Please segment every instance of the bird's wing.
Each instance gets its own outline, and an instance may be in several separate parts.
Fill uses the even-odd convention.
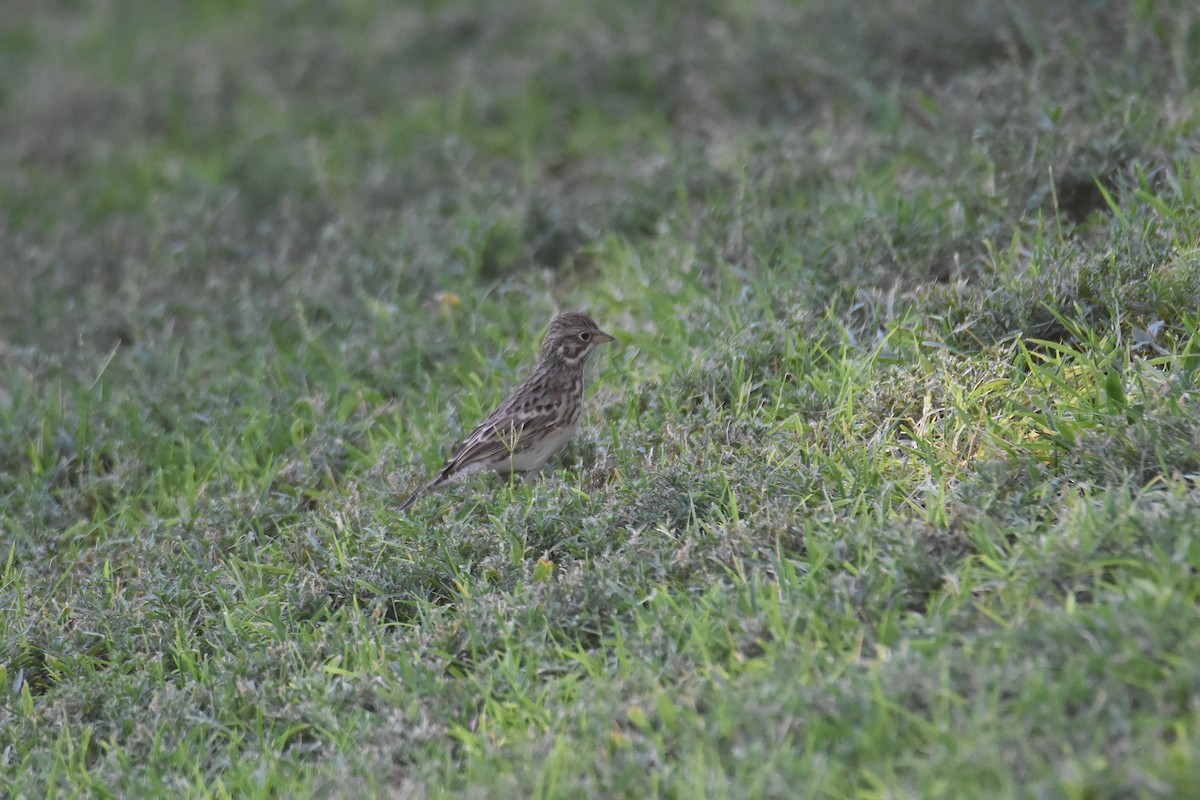
[[[526,431],[539,433],[559,428],[562,422],[558,409],[543,407],[518,410],[499,409],[476,428],[453,453],[439,473],[440,478],[447,477],[481,462],[485,463],[511,455],[518,446],[522,436]]]
[[[447,461],[439,474],[448,476],[479,462],[486,462],[503,454],[511,453],[520,437],[524,425],[510,420],[507,425],[488,422],[482,423],[464,440]]]

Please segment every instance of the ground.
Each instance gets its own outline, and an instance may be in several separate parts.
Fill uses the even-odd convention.
[[[1200,781],[1200,68],[1200,13],[1191,3],[991,0],[599,2],[205,2],[22,0],[5,9],[0,58],[0,795],[323,797],[1185,797]],[[550,316],[585,309],[620,340],[596,356],[581,434],[538,480],[514,486],[477,474],[399,516],[394,508],[527,369]]]

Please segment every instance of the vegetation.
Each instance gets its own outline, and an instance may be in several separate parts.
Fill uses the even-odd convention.
[[[1181,797],[1200,782],[1200,11],[1183,0],[699,2],[193,2],[10,2],[0,48],[0,796],[517,797]],[[554,310],[583,308],[620,340],[601,354],[581,435],[538,481],[518,487],[480,474],[398,516],[394,506],[520,376]]]

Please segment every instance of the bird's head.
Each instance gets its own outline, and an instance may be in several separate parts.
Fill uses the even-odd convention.
[[[558,360],[570,365],[582,364],[596,347],[603,344],[614,341],[614,337],[606,333],[587,315],[577,312],[567,312],[556,315],[551,322],[540,351],[540,358]]]

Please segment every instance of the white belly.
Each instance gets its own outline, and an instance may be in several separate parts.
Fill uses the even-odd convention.
[[[497,471],[503,473],[515,472],[520,473],[536,473],[552,457],[562,449],[578,430],[579,423],[577,419],[574,424],[563,428],[537,442],[536,446],[527,447],[518,447],[504,465],[497,467]]]

